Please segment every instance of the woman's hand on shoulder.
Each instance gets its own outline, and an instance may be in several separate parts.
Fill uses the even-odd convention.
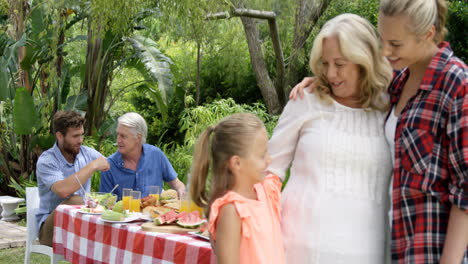
[[[304,96],[304,90],[307,89],[310,93],[314,92],[317,85],[317,80],[319,80],[315,77],[306,77],[292,89],[289,96],[289,99],[296,100],[297,98],[301,98],[301,100]]]
[[[218,219],[216,225],[216,234],[215,251],[217,258],[217,263],[224,264],[229,264],[234,263],[238,264],[240,261],[240,252],[241,230],[241,220],[239,216],[233,203],[230,203],[223,205],[220,211]]]

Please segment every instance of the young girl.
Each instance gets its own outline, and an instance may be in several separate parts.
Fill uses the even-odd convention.
[[[269,263],[284,263],[284,256],[280,224],[280,200],[281,184],[278,177],[271,175],[265,176],[270,159],[267,149],[268,137],[263,123],[254,115],[245,113],[232,115],[222,120],[215,126],[211,126],[201,134],[195,150],[193,164],[190,191],[193,201],[199,206],[206,208],[209,219],[209,229],[218,263]],[[206,184],[211,181],[211,188],[206,188]],[[211,164],[211,175],[209,172]]]

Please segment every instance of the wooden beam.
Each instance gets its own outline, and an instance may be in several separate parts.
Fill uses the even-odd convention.
[[[281,105],[284,106],[285,104],[285,96],[284,92],[285,80],[285,63],[282,49],[280,39],[278,28],[276,21],[276,14],[271,11],[264,11],[258,10],[237,8],[233,8],[228,12],[222,12],[210,14],[209,13],[206,17],[207,20],[226,19],[233,17],[246,17],[260,19],[266,19],[268,22],[274,51],[277,64],[276,65],[276,74],[277,78],[275,84],[275,88],[279,100]]]

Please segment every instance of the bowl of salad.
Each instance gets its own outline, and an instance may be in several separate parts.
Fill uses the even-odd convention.
[[[100,205],[106,209],[112,209],[115,204],[117,200],[117,195],[113,193],[95,192],[88,192],[87,194],[86,192],[84,199],[85,207],[91,208],[95,208]]]

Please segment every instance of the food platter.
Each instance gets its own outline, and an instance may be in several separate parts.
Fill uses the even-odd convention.
[[[123,219],[124,220],[108,220],[101,218],[103,217],[99,218],[104,222],[111,223],[127,223],[135,221],[148,221],[150,220],[149,217],[140,213],[133,213],[131,214]]]
[[[174,225],[163,225],[157,226],[150,222],[141,225],[141,227],[143,231],[147,231],[165,233],[184,234],[197,231],[200,229],[189,229]]]
[[[84,206],[83,206],[79,208],[78,212],[84,214],[97,215],[101,215],[103,210],[105,209],[100,206],[97,206],[100,208],[91,208]],[[99,210],[96,210],[97,209]]]
[[[103,213],[101,212],[92,212],[85,210],[88,208],[82,208],[78,210],[78,212],[84,214],[96,215],[100,215]]]

